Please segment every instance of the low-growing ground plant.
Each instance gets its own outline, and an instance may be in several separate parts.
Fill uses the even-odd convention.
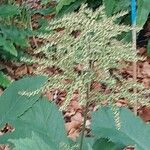
[[[91,137],[85,137],[82,147],[81,146],[81,137],[75,141],[73,141],[67,137],[67,135],[62,114],[58,109],[54,102],[50,102],[42,96],[39,92],[35,92],[46,84],[47,78],[43,76],[38,76],[36,77],[30,77],[22,79],[18,81],[13,82],[7,90],[3,94],[0,98],[0,144],[9,144],[9,148],[16,150],[56,150],[100,150],[122,150],[128,146],[133,147],[137,150],[149,150],[150,145],[149,141],[150,139],[149,134],[150,130],[150,126],[134,115],[129,109],[125,108],[119,108],[120,120],[120,130],[116,125],[115,116],[113,111],[111,107],[102,107],[98,110],[92,113],[91,120]],[[28,92],[28,95],[23,95],[24,91]]]
[[[15,150],[39,149],[64,150],[68,149],[89,150],[105,149],[109,150],[113,149],[120,150],[131,144],[136,150],[149,150],[149,135],[150,127],[137,118],[127,108],[119,108],[115,106],[116,101],[120,99],[127,99],[134,107],[134,102],[138,100],[140,105],[149,104],[149,100],[145,95],[146,91],[142,85],[134,82],[132,79],[128,80],[123,77],[121,73],[121,69],[128,66],[129,63],[143,59],[136,55],[136,52],[132,50],[131,43],[125,43],[117,38],[123,32],[128,32],[130,27],[123,25],[119,25],[115,23],[116,19],[126,14],[123,12],[108,18],[104,11],[104,7],[101,7],[94,11],[83,5],[78,12],[64,15],[62,18],[57,18],[49,22],[49,24],[46,29],[49,33],[42,33],[39,36],[45,44],[35,51],[36,56],[31,59],[21,58],[23,62],[39,64],[35,70],[35,74],[45,75],[46,77],[27,78],[13,83],[4,93],[0,98],[0,143],[4,144],[10,142]],[[78,90],[79,96],[78,101],[85,109],[83,126],[80,138],[75,143],[68,138],[64,126],[64,122],[62,118],[61,113],[53,102],[49,102],[39,93],[49,89],[54,89],[56,92],[58,89],[65,90],[67,94],[66,98],[62,104],[60,110],[65,110],[69,104],[74,92]],[[89,105],[95,103],[99,106],[104,99],[108,101],[108,107],[102,107],[92,115],[91,132],[94,137],[86,138],[84,134],[88,110]],[[5,127],[9,124],[16,129],[11,133],[6,133]],[[98,83],[101,87],[98,91],[92,88],[93,83]],[[51,75],[49,71],[52,68],[58,71]],[[132,92],[135,87],[138,92],[136,93]],[[137,127],[135,130],[135,123]]]
[[[115,24],[115,20],[122,16],[126,14],[123,12],[108,18],[104,11],[104,7],[100,7],[94,12],[90,9],[86,8],[86,6],[82,6],[78,12],[67,14],[61,18],[50,21],[46,29],[47,30],[52,31],[48,34],[42,34],[38,36],[43,39],[45,44],[34,52],[38,55],[30,59],[23,58],[22,60],[29,63],[33,63],[38,64],[35,74],[44,74],[49,77],[47,85],[46,84],[45,89],[54,89],[57,91],[58,89],[65,90],[67,93],[66,99],[61,106],[61,110],[65,110],[69,104],[73,94],[77,90],[79,93],[79,103],[85,106],[84,120],[82,133],[81,136],[80,150],[81,150],[83,146],[85,125],[87,117],[88,109],[89,105],[93,103],[100,104],[101,101],[107,100],[111,106],[115,116],[115,125],[118,130],[121,129],[121,125],[120,118],[118,110],[114,104],[118,101],[116,100],[124,99],[128,100],[133,107],[137,100],[141,105],[145,104],[149,104],[148,98],[146,98],[145,93],[149,91],[145,90],[143,85],[134,82],[132,79],[128,80],[124,78],[121,74],[121,69],[128,66],[128,62],[132,63],[135,61],[142,60],[142,58],[138,57],[131,47],[131,43],[126,43],[122,41],[118,40],[118,36],[123,32],[128,32],[131,28],[128,26]],[[92,83],[98,83],[101,87],[100,91],[95,91],[92,87]],[[51,68],[55,69],[58,73],[49,76],[49,71]],[[137,93],[133,92],[136,87]]]

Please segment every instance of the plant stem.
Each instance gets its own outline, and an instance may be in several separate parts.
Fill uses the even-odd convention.
[[[32,37],[35,47],[38,48],[38,46],[35,36],[33,35]],[[30,24],[30,28],[33,32],[32,22],[31,17],[30,15],[29,26]]]
[[[133,79],[136,84],[137,80],[137,70],[136,72],[137,67],[137,63],[135,61],[133,64]],[[134,114],[137,115],[138,105],[138,101],[137,96],[136,96],[136,100],[134,106]],[[134,88],[134,93],[136,94],[137,92],[137,88]]]
[[[82,130],[81,135],[81,139],[80,143],[79,150],[82,150],[83,146],[84,138],[84,134],[86,127],[86,123],[88,114],[89,100],[89,84],[87,84],[86,98],[87,100],[84,113],[84,118]]]
[[[90,102],[90,91],[91,81],[87,83],[86,83],[85,87],[86,85],[86,102],[84,114],[84,118],[82,130],[81,135],[81,139],[80,143],[79,150],[82,150],[83,146],[84,138],[84,134],[86,127],[86,123],[88,114],[88,110]],[[93,60],[89,60],[88,65],[90,66],[88,67],[91,72],[92,70],[94,66],[93,67],[94,63]],[[88,42],[89,46],[89,50],[88,48],[89,51],[88,51],[90,55],[90,49],[91,51],[90,44],[90,38],[89,40],[89,44]]]
[[[132,28],[132,39],[133,45],[132,46],[134,51],[136,52],[136,26],[134,23],[132,26],[133,30]],[[133,79],[136,84],[137,80],[137,62],[135,62],[137,61],[133,62]],[[137,99],[138,99],[136,95],[136,101],[135,100],[134,111],[135,115],[137,115],[138,104],[138,100]],[[134,88],[134,93],[136,94],[137,92],[137,88]]]

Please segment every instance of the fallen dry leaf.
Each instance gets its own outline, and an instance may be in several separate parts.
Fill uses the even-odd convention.
[[[75,113],[75,115],[71,117],[71,121],[77,121],[81,124],[82,124],[83,118],[81,113],[80,112],[76,112],[78,113]]]
[[[0,150],[10,150],[8,145],[0,145]]]
[[[89,121],[91,120],[86,120],[86,128],[89,129],[90,129],[91,122]]]
[[[101,84],[95,81],[93,81],[91,85],[91,90],[100,91],[102,89]]]
[[[62,74],[63,71],[61,69],[54,66],[50,67],[48,67],[44,69],[44,72],[49,75],[51,76],[52,75]]]
[[[21,77],[27,74],[32,74],[33,72],[33,68],[30,66],[24,65],[22,65],[18,67],[17,68],[14,72],[15,78]]]
[[[134,150],[136,149],[132,146],[129,146],[124,149],[125,150]]]
[[[78,136],[79,136],[80,131],[78,130],[74,130],[73,132],[68,135],[68,137],[75,141]]]
[[[145,88],[150,88],[150,78],[146,77],[144,79],[143,77],[142,83],[143,83]]]
[[[81,110],[82,108],[79,104],[77,100],[72,100],[69,105],[68,108],[69,111],[73,110],[75,113],[77,110]]]
[[[116,104],[115,102],[116,106],[121,107],[127,106],[129,104],[127,100],[123,99],[119,99],[121,100],[117,100]]]
[[[150,77],[150,65],[147,61],[143,63],[142,74],[145,76]]]
[[[4,89],[0,88],[0,96],[3,94],[3,90]]]
[[[145,49],[147,48],[142,47],[138,49],[138,53],[141,55],[145,54],[147,50]]]
[[[4,135],[5,133],[12,132],[16,129],[12,127],[13,126],[8,123],[6,123],[4,127],[1,129],[0,130],[0,136]]]
[[[139,117],[140,116],[145,122],[149,122],[150,120],[150,108],[145,106],[144,106],[142,107],[138,110]]]
[[[14,73],[16,77],[20,77],[27,74],[28,72],[27,66],[26,65],[22,65],[16,69]]]
[[[68,134],[71,130],[71,129],[75,128],[73,129],[79,129],[81,125],[81,123],[77,121],[71,121],[73,122],[69,122],[65,124],[66,129],[68,132]]]

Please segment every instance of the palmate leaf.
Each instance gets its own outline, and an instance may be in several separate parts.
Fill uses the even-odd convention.
[[[100,137],[109,138],[111,141],[116,143],[116,142],[126,146],[131,145],[136,147],[136,150],[149,150],[150,144],[150,135],[149,137],[150,130],[150,126],[145,124],[140,118],[134,116],[134,114],[129,110],[125,108],[121,108],[119,114],[120,112],[120,120],[121,126],[120,130],[118,130],[116,129],[116,125],[114,117],[114,113],[113,113],[111,108],[109,107],[102,107],[104,108],[100,108],[98,111],[93,113],[92,118],[92,130],[94,134],[98,137]]]
[[[0,129],[5,123],[13,121],[14,120],[21,115],[28,109],[38,100],[40,95],[36,95],[33,97],[23,96],[18,93],[21,91],[34,91],[43,86],[47,79],[46,77],[38,76],[34,77],[28,77],[12,83],[4,92],[0,98]]]
[[[14,140],[10,140],[8,141],[12,142],[15,146],[14,150],[57,150],[57,149],[54,144],[55,143],[50,143],[49,141],[49,145],[43,141],[44,140],[37,135],[38,134],[32,133],[32,137],[30,138],[20,139]]]
[[[7,77],[1,70],[0,72],[0,86],[4,87],[5,88],[9,86],[11,82]]]
[[[0,141],[2,141],[0,143],[5,143],[9,140],[7,139],[14,139],[30,137],[31,137],[32,130],[33,131],[39,135],[47,144],[51,142],[58,148],[59,147],[61,143],[68,144],[68,139],[65,130],[63,116],[62,118],[61,112],[59,112],[57,108],[54,104],[42,99],[43,100],[40,100],[29,110],[19,119],[16,120],[12,122],[13,127],[15,127],[15,131],[12,133],[5,134],[5,135],[1,137]]]
[[[30,131],[34,131],[34,130],[40,134],[41,134],[41,137],[46,140],[47,139],[51,139],[58,147],[58,143],[65,142],[63,143],[67,143],[68,141],[66,134],[66,131],[64,125],[64,121],[61,112],[59,112],[55,104],[51,103],[50,103],[46,100],[41,100],[34,105],[32,109],[31,109],[21,117],[21,120],[27,124],[29,126],[30,130]]]

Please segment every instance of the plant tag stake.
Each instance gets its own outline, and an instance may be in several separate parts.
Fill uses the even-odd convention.
[[[131,0],[131,14],[132,28],[132,47],[135,52],[136,50],[136,44],[137,46],[136,39],[137,41],[136,32],[136,17],[137,19],[136,10],[136,0]],[[137,81],[137,64],[136,60],[133,64],[133,79],[136,84]],[[138,107],[137,109],[138,105],[137,107],[138,103],[138,101],[136,100],[134,108],[134,112],[136,116],[137,115],[137,111]],[[134,93],[137,93],[137,89],[135,87],[134,89]]]

